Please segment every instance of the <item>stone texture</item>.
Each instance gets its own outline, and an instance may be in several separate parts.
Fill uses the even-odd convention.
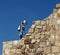
[[[60,41],[58,39],[56,42],[55,40],[55,45],[58,46],[60,46]]]
[[[56,4],[56,8],[60,8],[60,4]]]
[[[24,40],[24,44],[30,44],[31,42],[29,38],[27,38]]]
[[[55,46],[52,46],[52,51],[53,53],[56,52],[54,53],[60,52],[60,48]]]
[[[46,21],[44,19],[42,22],[41,20],[41,25],[45,25]]]
[[[32,38],[31,43],[35,43],[36,41],[37,40],[33,39]]]
[[[30,30],[29,28],[29,33],[33,33],[34,31],[34,29],[32,27]]]
[[[54,9],[52,14],[49,14],[51,15],[46,18],[42,20],[40,20],[34,21],[31,27],[28,31],[28,33],[24,36],[26,37],[24,37],[20,40],[11,41],[3,42],[3,46],[2,55],[60,55],[60,4],[57,4],[55,9]]]
[[[48,54],[48,53],[52,52],[51,51],[50,47],[45,47],[44,49],[44,53]]]

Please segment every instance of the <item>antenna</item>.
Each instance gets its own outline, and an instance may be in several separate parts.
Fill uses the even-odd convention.
[[[25,29],[26,24],[27,26],[27,22],[28,21],[24,20],[21,22],[21,26],[20,24],[18,28],[19,33],[19,37],[22,38],[23,36],[23,32]]]

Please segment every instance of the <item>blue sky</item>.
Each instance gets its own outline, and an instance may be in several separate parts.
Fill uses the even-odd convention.
[[[53,9],[54,9],[56,4],[59,3],[60,3],[60,0],[0,0],[0,55],[2,55],[2,42],[6,41],[15,40],[19,40],[18,31],[17,32],[18,25],[22,22],[20,21],[27,20],[28,24],[26,27],[25,32],[26,34],[28,30],[32,24],[33,21],[36,20],[41,20],[49,16],[49,13],[50,15],[53,11]]]

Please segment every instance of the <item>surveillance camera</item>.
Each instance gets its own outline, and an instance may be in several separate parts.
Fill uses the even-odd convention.
[[[23,25],[27,25],[27,21],[25,19],[22,23]]]
[[[19,24],[18,31],[20,31],[21,27],[20,29],[20,25]]]

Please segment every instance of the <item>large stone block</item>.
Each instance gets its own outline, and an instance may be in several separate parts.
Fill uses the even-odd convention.
[[[43,26],[43,31],[47,31],[47,27],[45,26]]]
[[[32,49],[34,48],[34,44],[29,44],[29,48]]]
[[[43,51],[43,48],[37,48],[36,52],[38,53]]]
[[[41,25],[45,25],[46,21],[44,19],[42,22],[41,20]]]
[[[53,55],[60,55],[60,53],[56,53]]]
[[[60,8],[60,4],[56,4],[56,8]]]
[[[37,39],[41,38],[40,32],[39,34],[38,32],[35,36],[35,39]]]
[[[49,53],[51,54],[46,54],[49,55],[56,55],[53,53]]]
[[[52,53],[56,53],[60,52],[60,47],[54,46],[52,46]]]
[[[53,9],[53,12],[57,13],[55,12],[59,11],[57,9]]]
[[[31,43],[35,43],[36,41],[36,39],[32,39],[31,42]]]
[[[32,29],[31,27],[28,32],[31,33],[35,32],[34,31],[33,27]]]
[[[41,20],[40,22],[40,20],[36,21],[35,20],[35,25],[40,25]]]
[[[56,40],[58,41],[55,41],[55,45],[58,46],[60,46],[60,40]]]
[[[60,17],[60,9],[58,9],[57,14],[58,17]]]
[[[50,42],[54,42],[55,40],[55,35],[53,34],[51,34],[49,40]]]
[[[24,44],[30,44],[31,43],[30,39],[26,38],[24,41]]]
[[[20,40],[18,44],[19,45],[24,45],[24,40]]]
[[[58,34],[56,34],[56,38],[55,36],[56,40],[60,40],[60,35]]]
[[[6,48],[5,50],[5,54],[8,55],[10,54],[10,49]]]
[[[46,46],[46,42],[40,42],[39,45],[41,47],[45,47]]]
[[[51,52],[51,48],[49,47],[45,47],[44,49],[44,53],[48,54],[49,53]]]

